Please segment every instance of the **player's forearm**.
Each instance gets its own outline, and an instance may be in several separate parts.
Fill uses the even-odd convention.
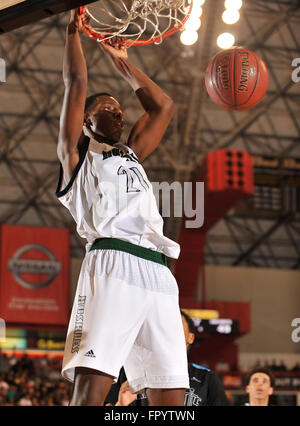
[[[150,112],[156,110],[173,108],[173,102],[171,98],[155,83],[142,71],[138,68],[131,64],[128,59],[121,59],[124,63],[124,67],[126,71],[126,76],[125,78],[131,86],[135,91],[145,111]]]
[[[66,30],[66,41],[63,62],[63,77],[65,84],[67,84],[73,81],[79,80],[85,83],[87,82],[87,70],[86,63],[81,44],[79,32],[74,23],[69,23]]]

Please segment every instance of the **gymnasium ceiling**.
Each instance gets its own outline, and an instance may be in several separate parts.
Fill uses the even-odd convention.
[[[140,67],[174,99],[176,107],[175,116],[160,147],[144,164],[150,180],[154,182],[188,182],[207,152],[225,147],[246,150],[251,154],[279,158],[287,157],[300,158],[300,127],[299,120],[300,86],[292,81],[292,60],[300,56],[300,1],[276,0],[244,0],[240,21],[230,29],[236,37],[236,44],[252,49],[261,56],[269,69],[270,83],[266,98],[257,108],[243,112],[228,112],[214,105],[207,96],[204,84],[204,72],[211,57],[217,52],[216,39],[221,32],[229,29],[221,20],[224,4],[223,0],[206,0],[198,42],[190,47],[181,45],[178,34],[167,39],[161,45],[131,48],[128,54],[133,63]],[[85,243],[77,236],[71,215],[54,197],[59,172],[56,152],[59,118],[64,88],[62,80],[62,61],[68,13],[63,13],[0,36],[0,57],[5,59],[7,67],[7,78],[0,88],[0,222],[21,225],[68,227],[72,228],[72,257],[83,257]],[[232,265],[300,269],[300,226],[299,213],[292,212],[280,217],[242,217],[234,209],[208,233],[205,256],[207,264]],[[89,72],[89,93],[108,91],[120,99],[128,124],[127,131],[142,111],[131,89],[118,76],[95,42],[84,35],[82,39]],[[165,232],[169,237],[177,239],[181,222],[180,218],[165,218]]]

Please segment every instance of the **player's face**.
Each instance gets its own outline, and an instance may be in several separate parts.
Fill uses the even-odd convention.
[[[90,126],[91,130],[95,133],[106,137],[114,142],[118,142],[122,134],[124,127],[124,118],[123,113],[117,100],[109,96],[100,96],[94,104],[89,113],[88,118],[90,122]]]
[[[270,378],[267,374],[258,372],[252,375],[249,384],[246,388],[246,390],[251,396],[252,397],[256,399],[266,399],[267,397],[273,393],[273,389],[271,386]]]

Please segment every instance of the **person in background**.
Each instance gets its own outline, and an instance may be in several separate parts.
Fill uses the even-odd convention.
[[[17,405],[20,406],[32,406],[32,402],[30,396],[30,394],[29,393],[25,393],[20,400],[19,400]]]
[[[276,371],[285,372],[287,371],[287,367],[284,362],[284,360],[281,360],[278,366],[278,370]]]
[[[300,363],[298,362],[297,362],[294,367],[289,371],[294,372],[299,372],[300,370]]]
[[[252,370],[248,375],[246,379],[246,391],[249,395],[249,402],[244,405],[251,406],[269,406],[269,400],[271,394],[272,396],[274,389],[274,377],[268,369],[264,368],[258,368]]]

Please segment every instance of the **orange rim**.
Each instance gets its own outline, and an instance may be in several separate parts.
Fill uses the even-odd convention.
[[[191,0],[189,11],[179,24],[161,35],[162,36],[157,36],[151,39],[138,40],[134,40],[126,39],[124,43],[127,47],[134,46],[143,45],[147,45],[155,43],[164,39],[174,34],[180,30],[184,26],[190,15],[193,7],[193,0]],[[86,26],[85,22],[82,22],[83,27],[87,35],[96,40],[102,40],[107,37]],[[86,6],[80,6],[80,14],[81,16],[85,14]]]

